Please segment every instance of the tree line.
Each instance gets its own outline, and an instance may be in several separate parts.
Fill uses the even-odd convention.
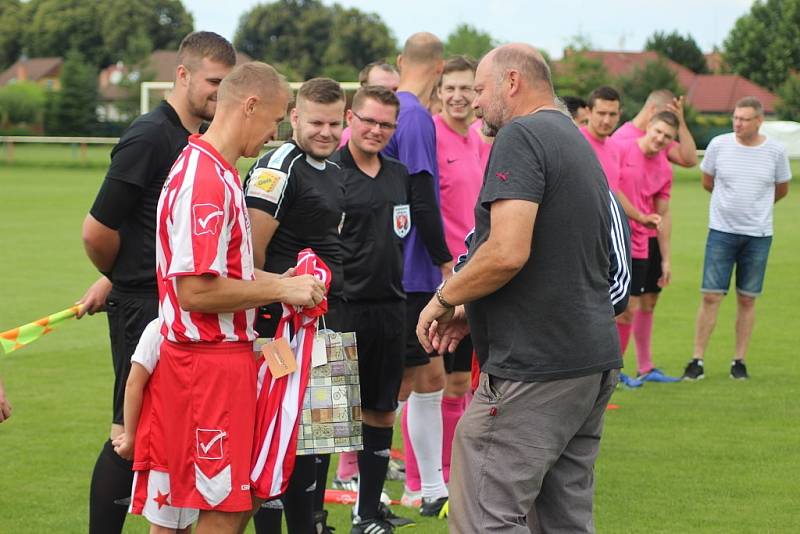
[[[21,82],[0,89],[0,131],[15,123],[43,122],[48,133],[92,133],[97,128],[94,112],[97,99],[97,72],[102,68],[119,60],[146,73],[145,59],[156,49],[176,49],[182,37],[194,29],[193,17],[180,0],[103,0],[3,0],[0,4],[0,69],[6,69],[23,54],[28,57],[65,56],[59,95],[51,94]],[[327,76],[341,80],[354,80],[363,64],[382,59],[392,62],[398,51],[398,41],[379,15],[335,4],[326,6],[319,0],[280,0],[256,5],[241,15],[233,41],[236,48],[255,59],[272,63],[291,80],[301,81],[313,76]],[[777,109],[781,117],[800,121],[800,0],[756,0],[749,13],[737,20],[721,50],[726,67],[778,93],[781,98]],[[564,58],[553,79],[558,93],[584,95],[602,83],[614,83],[625,94],[627,110],[633,111],[655,84],[682,92],[669,68],[657,62],[612,81],[601,63],[574,53]],[[646,46],[700,74],[708,69],[704,56],[692,36],[658,31],[647,40]],[[445,43],[447,55],[464,54],[477,58],[499,43],[491,35],[464,23],[447,36]],[[587,42],[577,39],[577,51],[587,48]],[[137,76],[132,88],[146,77]]]

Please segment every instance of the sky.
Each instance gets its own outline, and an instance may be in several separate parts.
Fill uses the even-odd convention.
[[[416,31],[430,31],[444,40],[451,31],[460,24],[466,23],[492,35],[499,42],[523,41],[545,50],[554,58],[561,57],[565,46],[577,35],[585,36],[596,50],[641,50],[647,38],[656,31],[690,33],[704,52],[721,45],[738,17],[748,13],[753,0],[559,0],[552,1],[518,0],[393,0],[338,0],[341,5],[379,14],[400,44]],[[184,0],[184,4],[195,17],[195,29],[214,31],[232,40],[242,13],[267,0]],[[323,4],[332,5],[333,1],[323,0]]]

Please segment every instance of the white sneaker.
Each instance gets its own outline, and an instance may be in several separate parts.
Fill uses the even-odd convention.
[[[422,495],[421,491],[413,492],[404,487],[404,492],[401,498],[400,504],[403,506],[414,508],[419,508],[421,505]]]

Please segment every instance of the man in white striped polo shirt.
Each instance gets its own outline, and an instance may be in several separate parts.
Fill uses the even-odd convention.
[[[751,96],[737,101],[733,116],[734,132],[715,137],[709,145],[701,165],[703,187],[712,194],[710,203],[709,230],[706,246],[702,288],[703,296],[697,319],[693,358],[687,366],[683,376],[684,380],[695,380],[704,378],[703,356],[715,324],[719,306],[729,287],[734,264],[736,268],[737,311],[735,352],[730,374],[733,379],[749,379],[744,361],[754,322],[755,298],[761,293],[773,230],[773,204],[787,195],[791,172],[786,151],[783,146],[758,132],[763,120],[763,108],[760,101]]]

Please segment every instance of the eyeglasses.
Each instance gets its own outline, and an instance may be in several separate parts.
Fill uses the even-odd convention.
[[[382,130],[386,131],[390,131],[395,129],[397,125],[395,123],[381,122],[375,120],[371,118],[362,117],[354,111],[351,110],[353,115],[366,125],[369,129],[373,129],[377,126]]]

